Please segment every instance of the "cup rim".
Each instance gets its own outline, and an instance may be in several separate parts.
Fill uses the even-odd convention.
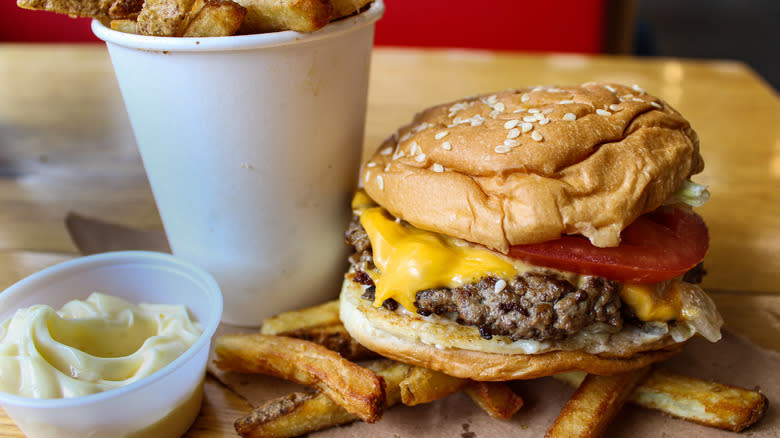
[[[113,30],[106,26],[99,20],[92,20],[91,29],[96,36],[107,43],[136,49],[156,51],[175,52],[194,52],[255,49],[305,43],[336,36],[346,32],[353,31],[376,22],[383,14],[385,10],[383,0],[373,0],[369,8],[361,13],[334,21],[317,31],[306,33],[291,31],[284,31],[245,35],[238,35],[223,37],[162,37],[131,34]]]
[[[201,322],[203,331],[193,345],[171,362],[148,376],[123,386],[92,394],[77,397],[41,399],[26,397],[8,393],[0,392],[0,405],[39,409],[57,409],[77,407],[97,403],[116,398],[149,386],[179,369],[192,360],[194,356],[204,348],[208,348],[221,319],[223,304],[221,291],[214,277],[202,268],[169,254],[150,251],[115,251],[80,257],[48,267],[18,281],[0,293],[0,305],[7,294],[17,294],[21,290],[27,290],[39,283],[49,281],[53,276],[74,275],[74,270],[84,271],[116,264],[133,263],[140,263],[183,270],[206,285],[211,310],[207,319]]]

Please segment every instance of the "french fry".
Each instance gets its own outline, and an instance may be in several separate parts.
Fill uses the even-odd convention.
[[[641,379],[651,370],[648,366],[631,372],[608,376],[587,375],[561,411],[545,435],[546,438],[592,438],[601,436]]]
[[[240,335],[225,335],[217,338],[215,350],[217,366],[221,369],[245,373],[258,373],[267,374],[318,388],[335,402],[364,421],[371,423],[381,418],[385,408],[385,382],[373,372],[343,358],[336,353],[314,343],[293,338],[253,333]]]
[[[207,0],[188,24],[182,35],[185,37],[205,37],[228,36],[235,34],[240,27],[246,13],[246,9],[238,4],[230,0]]]
[[[666,414],[689,421],[708,426],[736,432],[741,432],[755,423],[765,414],[768,405],[767,398],[759,392],[673,373],[662,369],[654,369],[644,380],[640,382],[629,397],[629,402],[639,406],[660,411]],[[553,376],[557,379],[571,386],[578,386],[585,377],[585,373],[575,372]]]
[[[300,32],[312,32],[325,26],[331,19],[333,7],[329,0],[238,0],[239,3],[247,9],[247,14],[240,29],[240,33],[259,33],[286,30],[292,30]]]
[[[386,394],[386,398],[388,406],[394,406],[401,402],[400,382],[407,376],[409,371],[413,367],[410,365],[383,358],[371,362],[366,367],[376,373],[384,379],[386,384],[385,388]]]
[[[320,305],[308,308],[286,312],[270,317],[264,320],[261,327],[260,333],[276,335],[286,332],[294,331],[306,328],[310,328],[334,325],[341,325],[341,321],[339,315],[339,300],[333,300]]]
[[[145,0],[115,0],[109,9],[109,16],[116,19],[130,19],[135,20],[142,9]]]
[[[472,381],[466,387],[464,391],[470,398],[492,418],[504,420],[510,420],[515,413],[523,406],[523,399],[516,394],[509,386],[501,382],[482,382]]]
[[[101,20],[118,19],[123,19],[135,17],[141,9],[143,1],[135,0],[83,0],[79,1],[63,0],[17,0],[17,5],[22,8],[36,10],[43,10],[73,16],[97,18]]]
[[[408,374],[399,384],[402,404],[409,406],[413,406],[427,403],[444,398],[461,390],[469,383],[469,380],[450,376],[442,373],[425,368],[415,366],[410,369]]]
[[[195,0],[145,0],[143,7],[138,16],[137,21],[137,32],[142,35],[159,36],[180,36],[186,27],[191,17],[190,10],[191,12]]]
[[[768,405],[767,398],[757,391],[749,391],[741,388],[679,375],[659,369],[648,377],[635,393],[637,404],[661,410],[671,415],[685,418],[698,423],[738,432],[742,431],[759,420],[765,413]],[[698,400],[698,407],[694,404],[691,400]]]
[[[339,303],[337,299],[320,305],[308,308],[286,312],[268,318],[263,322],[260,332],[264,334],[272,334],[292,337],[316,343],[339,353],[348,360],[357,361],[378,357],[375,353],[362,346],[349,335],[339,318]]]
[[[110,25],[111,29],[122,32],[134,34],[137,33],[136,28],[136,21],[127,19],[123,19],[121,20],[111,20]]]
[[[338,352],[343,357],[352,361],[358,361],[370,359],[378,357],[376,353],[364,347],[351,337],[343,325],[339,323],[340,324],[320,327],[306,328],[280,333],[280,335],[306,340],[321,345],[330,350]]]
[[[335,426],[352,422],[358,419],[355,415],[349,413],[326,396],[320,392],[295,392],[269,401],[234,422],[234,427],[238,435],[247,438],[293,437]]]
[[[575,388],[579,386],[586,377],[587,373],[579,371],[573,371],[575,372],[562,373],[551,376],[556,380]]]
[[[352,15],[358,12],[364,7],[372,1],[370,0],[331,0],[333,6],[333,10],[332,19],[336,19],[351,15]]]
[[[190,17],[195,17],[205,5],[207,0],[194,0],[191,9],[190,14],[189,12]]]
[[[322,393],[295,393],[269,401],[235,422],[236,431],[243,437],[260,438],[284,438],[297,436],[331,427],[356,421],[358,417],[349,413]],[[382,377],[386,383],[388,407],[399,403],[401,398],[399,388],[399,383],[407,374],[411,366],[387,360],[379,360],[367,366]]]

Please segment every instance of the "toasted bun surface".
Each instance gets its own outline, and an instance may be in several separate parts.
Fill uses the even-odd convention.
[[[456,377],[487,381],[500,381],[537,378],[570,371],[584,371],[592,374],[609,375],[637,369],[668,358],[680,352],[684,343],[675,343],[667,338],[629,351],[600,354],[592,354],[579,351],[551,351],[537,354],[499,353],[491,351],[496,341],[482,339],[475,328],[466,326],[435,327],[435,323],[421,322],[419,315],[401,314],[382,308],[374,308],[371,301],[360,298],[362,287],[348,279],[343,284],[340,299],[340,317],[350,335],[362,345],[386,357],[402,362],[436,370]],[[419,334],[426,334],[426,340],[436,339],[446,344],[451,336],[463,338],[472,348],[468,349],[447,347],[422,341]]]
[[[696,134],[681,115],[662,101],[636,88],[607,84],[588,84],[584,86],[514,90],[473,97],[433,107],[422,112],[383,144],[362,169],[361,180],[369,196],[393,214],[419,227],[478,243],[506,253],[510,245],[541,242],[556,239],[563,234],[582,234],[599,247],[618,245],[620,232],[639,216],[658,207],[690,176],[703,168]]]

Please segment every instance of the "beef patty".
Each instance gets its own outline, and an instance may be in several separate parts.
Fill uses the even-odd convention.
[[[489,339],[495,335],[503,335],[513,340],[530,339],[541,341],[561,339],[571,335],[596,322],[604,323],[618,330],[623,326],[619,293],[621,284],[600,277],[584,276],[579,287],[557,275],[545,273],[523,273],[508,281],[492,277],[485,277],[474,283],[455,288],[440,288],[417,291],[415,304],[419,314],[426,316],[434,314],[449,318],[461,324],[478,327],[482,337]],[[369,286],[363,298],[374,300],[374,288],[371,278],[365,273],[374,269],[370,242],[356,215],[348,226],[345,236],[346,243],[356,249],[349,259],[355,274],[353,281]],[[389,299],[384,305],[392,311],[397,307],[397,303]]]

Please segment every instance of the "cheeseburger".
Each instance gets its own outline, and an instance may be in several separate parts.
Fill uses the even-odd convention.
[[[685,342],[697,333],[714,342],[719,339],[722,321],[710,298],[696,285],[704,274],[700,264],[708,248],[708,228],[690,206],[700,205],[710,195],[689,178],[703,169],[698,139],[688,121],[666,103],[637,87],[591,83],[572,87],[540,87],[476,96],[426,109],[386,140],[361,169],[361,188],[352,201],[354,216],[345,237],[354,250],[340,296],[341,318],[349,333],[365,346],[387,357],[460,377],[488,381],[532,378],[576,370],[597,374],[613,374],[643,367],[678,353]]]

